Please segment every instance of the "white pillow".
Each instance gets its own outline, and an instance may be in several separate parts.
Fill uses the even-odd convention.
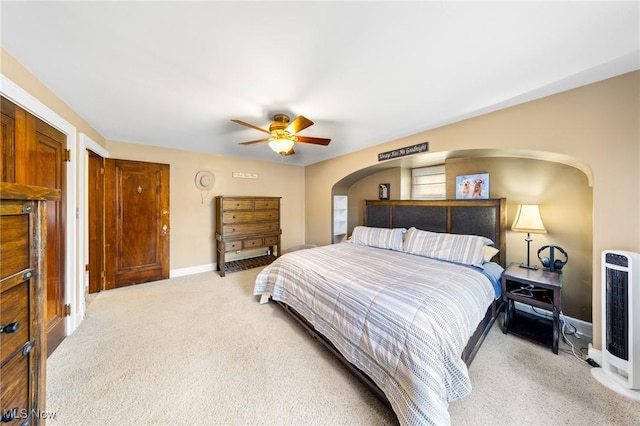
[[[484,262],[490,262],[493,257],[497,254],[498,254],[499,250],[494,247],[487,245],[486,244],[483,248],[483,258]]]
[[[387,228],[379,228],[360,226],[356,226],[352,233],[351,241],[357,244],[380,248],[401,251],[403,250],[403,235],[407,230],[404,228],[395,228],[391,229]]]
[[[420,230],[412,227],[408,231],[404,243],[404,251],[411,254],[459,263],[478,267],[482,268],[484,261],[484,246],[494,244],[490,239],[481,236],[456,234],[438,233]]]

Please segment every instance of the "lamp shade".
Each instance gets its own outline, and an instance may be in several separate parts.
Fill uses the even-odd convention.
[[[272,150],[281,155],[284,155],[291,150],[294,144],[293,140],[285,138],[277,138],[270,141],[269,145]]]
[[[516,217],[511,228],[511,231],[531,233],[545,233],[547,232],[542,222],[538,205],[524,204],[519,206],[516,215]]]

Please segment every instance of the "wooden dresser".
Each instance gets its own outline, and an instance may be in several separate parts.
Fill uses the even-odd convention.
[[[226,272],[232,272],[267,265],[277,258],[281,251],[280,204],[280,197],[218,196],[215,198],[216,212],[216,232],[217,268],[221,277],[224,277]],[[236,253],[240,250],[264,248],[266,253],[247,258],[226,262],[226,254],[231,252]]]
[[[43,326],[44,310],[46,306],[46,217],[45,210],[46,200],[60,200],[60,190],[2,182],[0,188],[0,331],[0,412],[2,424],[18,425],[29,424],[45,424],[42,415],[45,409],[46,333]]]

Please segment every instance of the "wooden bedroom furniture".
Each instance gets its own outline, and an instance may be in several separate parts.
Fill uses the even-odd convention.
[[[490,238],[500,251],[493,260],[504,267],[506,262],[506,198],[499,199],[475,200],[441,200],[437,201],[417,200],[364,200],[364,226],[391,228],[396,227],[417,228],[434,232],[443,232],[479,235]],[[330,341],[320,333],[301,315],[294,309],[284,303],[276,301],[280,306],[308,331],[311,336],[315,338],[327,348],[387,406],[391,406],[384,393],[369,376],[348,361]],[[502,298],[498,298],[487,310],[485,316],[476,329],[463,351],[462,358],[469,366],[503,307]]]
[[[0,395],[0,407],[3,424],[44,424],[39,415],[45,408],[45,391],[46,333],[44,329],[44,318],[46,306],[46,218],[45,209],[46,201],[60,199],[61,190],[1,182],[0,187],[0,328],[0,376],[2,380]]]
[[[506,335],[509,331],[514,334],[551,346],[554,354],[558,354],[558,347],[560,330],[559,319],[561,307],[562,273],[552,272],[541,269],[534,270],[520,267],[518,263],[511,263],[503,273],[501,278],[503,299],[506,304],[502,330]],[[516,313],[515,301],[552,312],[552,320],[523,312]]]
[[[224,277],[226,272],[232,272],[262,266],[269,264],[279,256],[281,251],[280,197],[219,196],[215,196],[216,218],[216,236],[217,268],[221,277]],[[239,260],[226,261],[226,253],[243,251],[245,249],[269,248],[267,253]]]

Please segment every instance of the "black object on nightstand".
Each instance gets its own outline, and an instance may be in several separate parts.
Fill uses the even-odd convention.
[[[505,306],[502,331],[506,334],[509,332],[546,345],[551,345],[554,354],[558,354],[558,346],[560,330],[559,318],[561,307],[562,273],[547,271],[540,269],[534,270],[520,267],[517,263],[511,263],[503,273],[501,278],[502,288],[502,295]],[[516,313],[515,301],[534,307],[544,309],[552,313],[552,320],[520,311]]]

